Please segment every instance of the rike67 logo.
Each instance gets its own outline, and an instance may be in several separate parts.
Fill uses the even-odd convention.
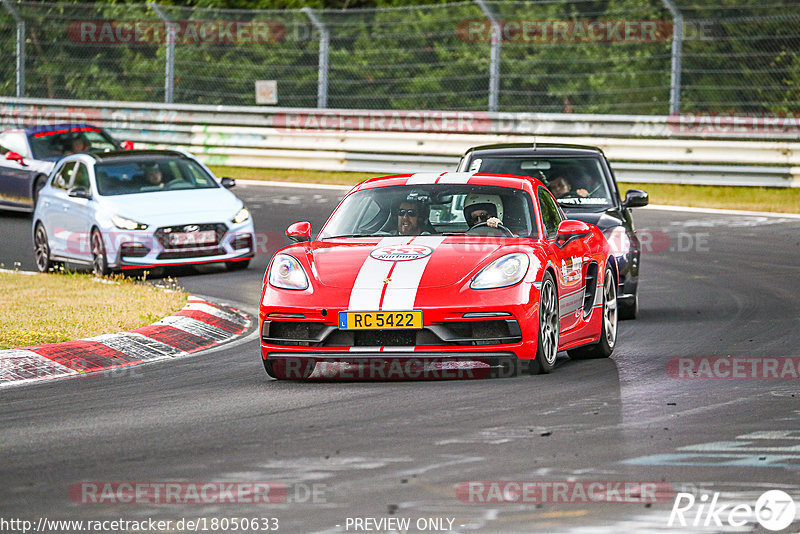
[[[796,511],[796,506],[791,496],[781,490],[771,490],[763,493],[757,500],[754,507],[749,504],[741,503],[719,503],[720,493],[716,492],[709,498],[709,494],[703,494],[698,498],[690,493],[677,492],[675,500],[667,525],[685,527],[690,525],[696,527],[730,527],[741,528],[749,523],[756,522],[769,531],[779,531],[787,528],[794,522]]]

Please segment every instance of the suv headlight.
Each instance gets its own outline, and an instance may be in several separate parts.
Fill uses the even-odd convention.
[[[505,287],[513,285],[521,281],[527,272],[530,262],[528,256],[522,253],[513,253],[502,257],[494,261],[483,269],[473,280],[469,286],[473,289],[484,289]]]
[[[309,286],[308,278],[298,260],[289,255],[283,254],[278,254],[274,259],[269,272],[269,283],[274,286],[279,288],[295,290],[306,290]]]
[[[250,215],[249,211],[244,207],[232,218],[231,222],[238,224],[243,222],[249,219]]]
[[[148,225],[117,215],[112,215],[111,219],[114,225],[118,228],[125,230],[142,230],[147,229]]]

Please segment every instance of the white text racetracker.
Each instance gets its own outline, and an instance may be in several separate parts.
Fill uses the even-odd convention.
[[[406,517],[347,517],[344,526],[346,532],[407,532],[411,531],[422,532],[448,532],[453,530],[455,518],[445,517],[423,517],[414,519]],[[335,525],[340,528],[342,525]]]
[[[378,311],[366,312],[344,311],[339,313],[339,328],[344,330],[363,329],[421,329],[423,325],[422,311]]]

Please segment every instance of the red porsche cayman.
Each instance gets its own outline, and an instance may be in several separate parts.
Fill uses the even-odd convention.
[[[550,372],[561,349],[576,359],[608,357],[614,349],[617,331],[617,267],[607,241],[598,227],[566,218],[548,189],[535,178],[485,173],[420,173],[370,179],[356,186],[344,198],[314,240],[309,222],[292,223],[285,234],[294,242],[275,253],[265,275],[260,312],[261,352],[267,374],[278,379],[309,379],[319,361],[358,366],[372,360],[460,362],[479,361],[491,368],[517,371],[526,367],[531,373]]]

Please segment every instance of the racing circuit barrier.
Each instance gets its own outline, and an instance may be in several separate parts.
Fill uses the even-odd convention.
[[[475,111],[326,110],[293,108],[214,106],[123,102],[69,101],[0,97],[0,125],[3,129],[28,125],[87,121],[106,128],[119,139],[134,141],[138,147],[183,149],[195,154],[208,165],[386,173],[454,170],[462,153],[471,146],[500,143],[563,143],[599,146],[606,153],[620,181],[636,182],[781,187],[800,187],[800,119],[768,117],[714,115],[642,116],[530,113],[490,113]]]

